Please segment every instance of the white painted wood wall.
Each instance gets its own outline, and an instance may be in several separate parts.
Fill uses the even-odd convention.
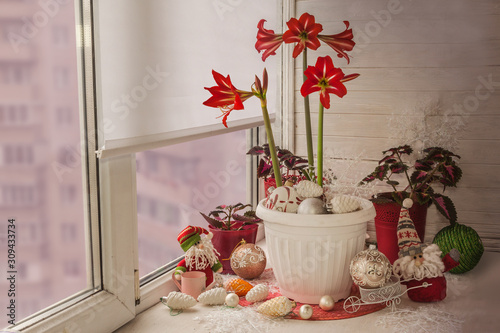
[[[310,66],[314,63],[317,56],[331,55],[336,66],[340,66],[346,73],[361,73],[360,78],[346,83],[348,94],[342,99],[332,95],[332,107],[325,112],[326,150],[334,153],[343,152],[350,156],[362,153],[363,158],[359,170],[371,171],[381,157],[381,151],[405,142],[393,137],[389,123],[404,114],[409,121],[420,121],[418,109],[426,105],[440,105],[439,115],[430,118],[436,125],[445,120],[457,126],[456,135],[458,139],[456,152],[462,156],[460,163],[464,173],[457,189],[447,190],[458,210],[459,222],[472,227],[479,233],[487,250],[500,251],[500,37],[500,2],[496,0],[355,0],[351,1],[313,0],[298,0],[291,3],[292,15],[294,5],[296,18],[305,11],[311,13],[322,26],[324,35],[343,31],[343,20],[348,20],[353,28],[357,45],[352,53],[352,61],[348,66],[344,59],[337,59],[333,51],[325,45],[309,53]],[[302,155],[306,155],[302,99],[299,90],[303,79],[300,72],[301,60],[299,55],[295,70],[295,113],[283,116],[291,121],[283,143]],[[440,217],[433,207],[429,213],[426,241],[431,241],[437,231],[447,225],[447,221]],[[312,99],[313,124],[317,123],[318,99],[315,95]],[[370,224],[369,233],[374,237],[374,226]]]

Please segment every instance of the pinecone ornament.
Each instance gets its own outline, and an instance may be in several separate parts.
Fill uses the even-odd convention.
[[[340,214],[352,212],[359,210],[360,206],[360,202],[354,197],[347,195],[335,195],[331,200],[331,207],[333,213]]]
[[[196,305],[197,303],[196,298],[195,300],[192,296],[179,292],[170,292],[167,297],[163,297],[161,298],[161,302],[165,305],[174,310],[180,310],[192,307]]]
[[[245,296],[253,287],[251,284],[244,280],[238,278],[234,278],[226,281],[224,285],[225,289],[229,292],[233,292],[239,296]]]
[[[220,287],[221,288],[216,288],[209,290],[206,291],[199,295],[198,300],[201,303],[207,305],[220,305],[224,304],[227,293],[225,289]]]
[[[274,298],[265,302],[258,307],[257,310],[259,313],[275,318],[284,316],[288,314],[296,307],[296,302],[290,301],[287,297],[283,296],[278,297]]]
[[[301,180],[295,187],[296,190],[300,197],[305,198],[313,198],[321,196],[323,193],[323,188],[315,182],[307,180]]]
[[[269,292],[269,289],[267,285],[263,284],[259,284],[255,286],[247,293],[246,298],[247,301],[252,303],[261,301],[265,300],[268,296]]]

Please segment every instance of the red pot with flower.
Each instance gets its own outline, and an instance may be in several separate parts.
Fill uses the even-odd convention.
[[[217,251],[219,260],[223,264],[223,269],[222,273],[227,274],[235,274],[232,270],[230,264],[230,258],[232,253],[239,244],[243,241],[251,244],[255,244],[258,228],[258,222],[263,221],[255,215],[255,211],[251,210],[251,204],[246,204],[238,203],[234,205],[221,205],[207,215],[199,212],[209,224],[209,231],[213,233],[212,244]]]
[[[383,151],[384,155],[373,172],[364,178],[361,183],[367,183],[377,180],[384,181],[393,188],[393,192],[378,194],[371,200],[376,210],[375,223],[378,249],[387,256],[392,264],[398,257],[398,250],[397,227],[403,200],[410,197],[415,203],[409,211],[420,240],[425,240],[425,229],[427,210],[430,205],[434,204],[439,212],[453,224],[457,221],[457,213],[452,200],[447,196],[434,190],[431,185],[438,184],[443,186],[443,192],[448,187],[455,187],[460,179],[462,172],[455,159],[459,156],[441,147],[432,147],[423,150],[425,156],[420,159],[416,159],[414,163],[410,163],[408,159],[414,151],[409,145],[405,145]],[[401,178],[407,182],[406,187],[401,190],[396,189],[400,184]],[[396,180],[397,175],[402,176]]]

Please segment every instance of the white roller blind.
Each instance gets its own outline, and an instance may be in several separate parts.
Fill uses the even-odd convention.
[[[276,66],[279,57],[271,57],[264,63],[255,48],[258,20],[267,19],[269,28],[277,30],[279,13],[277,1],[261,0],[256,1],[222,0],[102,0],[96,2],[95,15],[96,67],[99,125],[100,155],[103,157],[149,149],[228,131],[216,117],[221,114],[220,110],[202,105],[211,95],[203,88],[216,85],[211,72],[215,70],[225,76],[229,74],[233,83],[238,89],[249,90],[256,74],[261,78],[263,67],[268,69],[270,79],[269,112],[275,112],[277,79]],[[229,130],[237,130],[262,125],[260,102],[254,97],[245,102],[245,110],[234,110],[228,120]]]

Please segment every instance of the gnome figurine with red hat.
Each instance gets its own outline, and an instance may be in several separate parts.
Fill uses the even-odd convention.
[[[393,263],[393,273],[404,281],[408,288],[408,295],[411,300],[418,302],[434,302],[443,300],[446,296],[446,280],[443,273],[459,265],[460,254],[458,250],[453,249],[441,259],[442,252],[439,248],[437,244],[426,245],[421,242],[409,214],[408,210],[413,205],[413,201],[408,198],[403,201],[403,206],[401,210],[397,230],[397,234],[399,249],[399,258]],[[410,288],[424,285],[425,283],[429,284],[425,287],[410,289]]]
[[[175,276],[177,280],[180,280],[183,273],[187,271],[200,271],[205,273],[207,278],[206,283],[207,288],[214,280],[214,272],[219,274],[222,270],[222,265],[217,258],[218,252],[214,248],[211,241],[213,234],[209,232],[204,228],[192,226],[189,226],[180,232],[177,238],[181,247],[185,252],[185,258],[179,262],[175,270]],[[203,234],[207,235],[202,238]]]

